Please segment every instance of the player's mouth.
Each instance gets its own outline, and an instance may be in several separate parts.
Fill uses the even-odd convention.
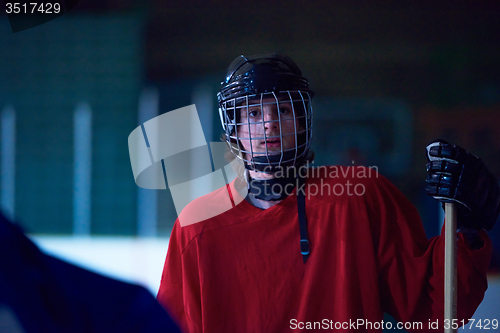
[[[269,139],[265,141],[262,141],[261,144],[265,147],[267,144],[267,147],[281,147],[281,140],[278,138],[272,138],[274,139]]]

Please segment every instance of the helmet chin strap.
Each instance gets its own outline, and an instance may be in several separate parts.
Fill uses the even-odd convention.
[[[283,156],[280,154],[264,156],[266,155],[254,156],[251,160],[255,163],[245,163],[245,168],[249,170],[253,170],[270,174],[278,172],[285,168],[294,166],[298,166],[302,164],[303,159],[295,159],[296,154],[294,150],[290,151],[283,152]],[[287,162],[282,162],[280,165],[280,161],[289,161]]]
[[[286,198],[294,189],[297,185],[298,179],[295,177],[278,177],[280,178],[260,179],[248,179],[248,190],[249,194],[254,196],[255,198],[266,201],[280,201]]]
[[[245,175],[248,185],[248,193],[258,199],[266,201],[277,201],[285,199],[297,186],[297,204],[299,220],[300,242],[300,253],[302,254],[304,264],[306,263],[310,254],[310,248],[305,207],[305,196],[303,191],[299,190],[304,187],[305,179],[301,177],[299,173],[294,173],[294,176],[283,177],[264,179],[254,179],[250,178],[248,170],[245,170]]]
[[[247,165],[245,172],[248,185],[248,193],[254,196],[255,198],[266,201],[279,201],[285,199],[294,189],[298,183],[297,170],[295,168],[302,166],[303,159],[298,160],[292,159],[295,155],[295,151],[292,151],[283,153],[283,158],[279,155],[262,156],[254,157],[253,160],[255,163],[256,168],[252,168]],[[251,178],[249,174],[249,170],[258,171],[268,174],[274,174],[275,177],[271,178]],[[279,165],[279,160],[291,160],[290,162]],[[293,166],[294,161],[300,164]]]

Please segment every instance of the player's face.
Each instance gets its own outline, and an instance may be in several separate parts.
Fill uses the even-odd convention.
[[[245,103],[240,109],[240,122],[237,128],[238,136],[245,151],[250,152],[264,154],[279,154],[281,150],[285,151],[296,147],[296,131],[300,133],[303,129],[296,117],[298,111],[293,109],[290,102],[282,101],[278,101],[273,97],[260,100],[249,100],[248,107]]]

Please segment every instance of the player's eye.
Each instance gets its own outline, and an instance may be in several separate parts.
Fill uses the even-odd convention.
[[[287,114],[291,113],[291,109],[288,107],[280,107],[279,110],[280,113],[283,114]]]
[[[256,117],[260,115],[260,112],[257,110],[250,110],[248,113],[249,116],[252,117]]]

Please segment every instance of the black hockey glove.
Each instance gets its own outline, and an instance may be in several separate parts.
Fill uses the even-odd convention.
[[[427,166],[427,181],[426,190],[427,194],[442,202],[457,202],[457,222],[459,228],[463,227],[478,230],[482,229],[491,230],[500,214],[500,188],[497,180],[487,168],[481,159],[458,146],[450,144],[442,140],[432,141],[426,148],[428,161]]]

